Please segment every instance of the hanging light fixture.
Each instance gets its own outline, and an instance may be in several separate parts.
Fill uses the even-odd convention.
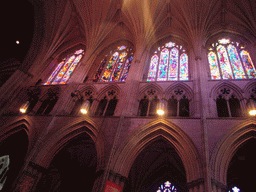
[[[80,112],[85,115],[86,114],[87,114],[89,110],[90,104],[89,100],[87,100],[84,102],[83,103],[81,107]]]
[[[256,116],[256,98],[249,98],[249,112],[250,116]]]
[[[156,111],[158,115],[163,116],[165,113],[165,102],[166,101],[162,100],[157,104],[157,111]]]
[[[27,102],[23,104],[20,108],[20,112],[22,113],[26,113],[26,112],[28,108],[30,103],[29,102],[28,100]]]

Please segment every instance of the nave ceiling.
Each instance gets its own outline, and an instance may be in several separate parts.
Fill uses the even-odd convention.
[[[51,55],[57,51],[62,52],[77,44],[83,44],[86,48],[86,54],[94,54],[98,50],[102,50],[112,44],[122,40],[131,42],[135,47],[136,50],[144,49],[149,49],[158,41],[168,39],[174,39],[188,48],[192,48],[195,52],[200,41],[204,45],[208,39],[219,34],[231,34],[238,35],[250,43],[255,42],[256,38],[256,2],[249,0],[238,1],[236,0],[140,0],[73,0],[53,1],[41,0],[41,3],[35,3],[44,7],[44,46],[46,53]]]

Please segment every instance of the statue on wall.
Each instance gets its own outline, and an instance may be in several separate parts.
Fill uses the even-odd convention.
[[[3,187],[7,177],[7,171],[9,170],[9,166],[10,162],[9,155],[5,155],[5,156],[0,157],[0,189],[1,191]]]

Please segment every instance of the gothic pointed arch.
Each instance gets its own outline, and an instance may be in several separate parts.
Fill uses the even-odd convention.
[[[218,84],[213,87],[210,93],[210,98],[211,96],[215,103],[216,101],[216,107],[218,115],[218,117],[238,117],[243,116],[244,112],[243,106],[241,105],[241,101],[244,99],[243,92],[239,87],[231,82],[223,82]]]
[[[252,119],[248,121],[234,127],[229,130],[219,141],[214,148],[211,157],[210,161],[210,165],[212,172],[211,171],[212,178],[213,178],[218,181],[225,185],[227,185],[227,173],[229,165],[230,162],[235,153],[240,146],[247,141],[252,138],[256,138],[256,121]]]
[[[53,132],[50,137],[48,136],[44,137],[44,142],[40,143],[41,146],[37,156],[33,161],[42,166],[43,167],[47,168],[53,158],[58,152],[61,148],[63,148],[68,141],[80,134],[85,133],[91,138],[95,145],[97,153],[97,163],[98,161],[97,170],[101,169],[104,163],[104,146],[105,141],[104,137],[100,134],[99,133],[99,128],[96,122],[94,122],[88,118],[84,120],[78,119],[70,124],[65,126],[61,129],[58,131]]]
[[[144,126],[139,130],[124,141],[117,150],[116,155],[116,159],[114,159],[111,168],[116,172],[128,178],[129,171],[134,161],[140,152],[142,150],[149,144],[159,138],[161,138],[171,143],[175,148],[185,168],[187,182],[190,182],[199,178],[202,176],[202,172],[200,171],[201,165],[201,161],[197,150],[191,138],[176,125],[169,121],[163,120],[156,120],[158,121],[153,121]]]

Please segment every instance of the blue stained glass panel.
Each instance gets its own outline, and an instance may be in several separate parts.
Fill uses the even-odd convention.
[[[166,81],[167,79],[167,70],[168,64],[169,54],[169,50],[165,48],[165,49],[162,50],[160,57],[160,59],[158,71],[158,76],[157,81]]]
[[[215,53],[211,51],[208,55],[208,59],[210,67],[211,77],[211,79],[219,79],[221,78],[220,75],[218,63],[216,54]]]
[[[173,81],[173,80],[177,80],[178,78],[178,56],[179,52],[177,48],[173,48],[172,50],[171,48],[170,55],[170,60],[168,72],[168,80]]]
[[[256,78],[256,71],[253,63],[250,56],[249,52],[248,52],[244,50],[243,49],[240,53],[240,54],[244,67],[249,78]]]
[[[219,61],[222,74],[223,79],[233,79],[233,76],[229,60],[228,61],[228,57],[226,49],[223,45],[219,45],[217,48],[217,53]]]
[[[180,80],[188,80],[188,57],[186,53],[182,53],[184,54],[181,54],[180,59]]]
[[[233,67],[233,72],[235,79],[245,79],[246,77],[243,69],[242,64],[239,57],[237,50],[235,46],[230,44],[230,45],[227,46],[228,53],[229,55],[230,61]]]
[[[148,77],[147,81],[154,81],[156,80],[156,76],[157,68],[159,57],[157,55],[153,55],[151,59],[149,73],[148,72]]]

